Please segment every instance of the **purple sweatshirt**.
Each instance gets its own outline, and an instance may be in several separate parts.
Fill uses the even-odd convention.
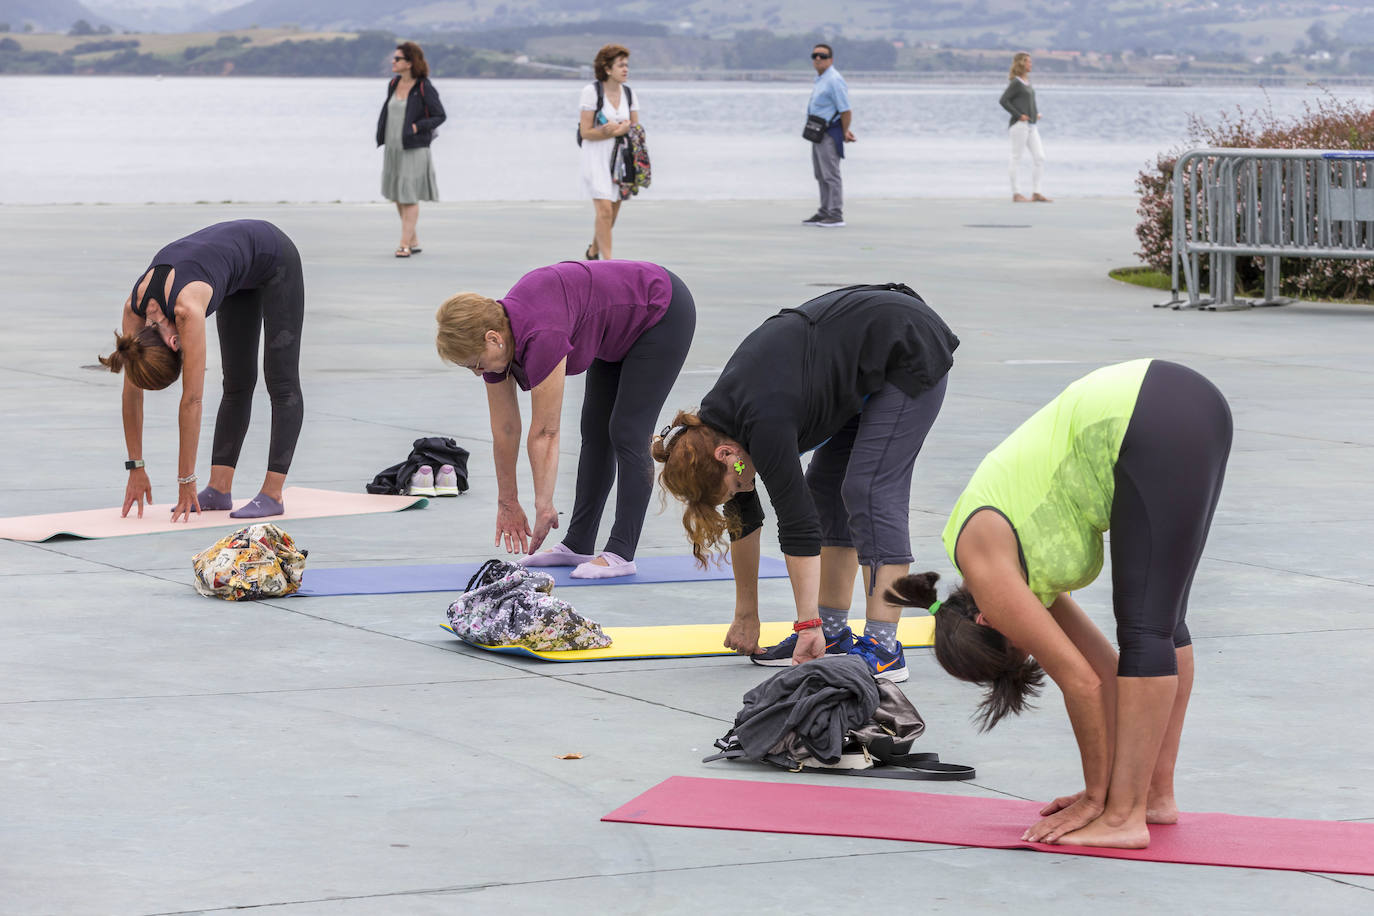
[[[673,296],[667,270],[649,262],[613,260],[607,261],[568,261],[536,269],[523,276],[500,301],[510,320],[514,342],[514,353],[509,372],[521,389],[528,391],[542,383],[566,356],[566,376],[584,373],[595,359],[620,362],[638,338],[662,318]],[[485,382],[501,383],[505,374],[484,373]]]

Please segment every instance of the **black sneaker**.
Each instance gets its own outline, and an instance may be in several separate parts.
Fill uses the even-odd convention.
[[[825,221],[826,217],[819,213],[817,213],[801,221],[805,225],[815,225]]]
[[[830,218],[817,221],[815,225],[820,228],[840,228],[846,226],[845,220],[838,218]]]
[[[749,657],[754,664],[771,667],[787,667],[791,665],[798,634],[794,633],[778,644]],[[848,655],[854,645],[854,635],[847,625],[837,637],[827,639],[825,655]]]

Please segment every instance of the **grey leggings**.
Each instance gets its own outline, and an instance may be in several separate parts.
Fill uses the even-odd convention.
[[[591,554],[612,484],[617,486],[615,518],[604,550],[629,560],[634,557],[652,491],[653,469],[649,448],[659,415],[683,364],[695,333],[696,313],[693,297],[683,282],[669,270],[672,292],[670,305],[658,323],[641,334],[620,362],[595,361],[587,371],[581,422],[582,445],[579,459],[574,507],[563,544],[575,553]]]
[[[300,255],[291,240],[278,230],[279,253],[277,270],[265,285],[226,296],[215,314],[223,373],[223,392],[217,415],[212,448],[212,464],[236,467],[251,417],[252,399],[257,379],[257,359],[260,331],[265,331],[267,345],[263,354],[263,371],[271,404],[271,431],[267,471],[286,475],[290,466],[303,421],[303,400],[299,374],[300,345],[304,308],[304,286]]]
[[[889,383],[868,398],[862,411],[815,451],[805,476],[821,520],[823,546],[856,548],[860,563],[875,572],[878,566],[912,563],[909,514],[912,475],[915,461],[944,401],[948,375],[913,399]]]

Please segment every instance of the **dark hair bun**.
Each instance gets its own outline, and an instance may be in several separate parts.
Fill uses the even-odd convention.
[[[941,578],[937,572],[930,571],[922,573],[905,575],[896,581],[885,595],[886,600],[902,606],[928,608],[937,601],[938,595],[934,584]]]

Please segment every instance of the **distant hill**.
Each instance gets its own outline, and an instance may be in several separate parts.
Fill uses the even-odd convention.
[[[96,28],[103,25],[113,27],[114,23],[99,15],[76,0],[0,0],[0,24],[7,24],[10,32],[22,32],[25,25],[31,26],[33,31],[46,32],[67,32],[76,21],[83,20]]]
[[[402,18],[408,7],[403,3],[391,4],[379,3],[374,0],[251,0],[203,20],[196,27],[202,30],[231,30],[258,26],[264,28],[293,25],[309,30],[358,30],[396,27],[402,24]],[[430,5],[421,0],[416,0],[422,6]]]
[[[888,0],[649,0],[412,0],[392,5],[368,0],[252,0],[200,23],[205,30],[294,25],[307,29],[386,29],[417,37],[436,32],[450,33],[514,29],[606,20],[665,25],[674,35],[722,38],[759,28],[780,34],[819,34],[840,38],[896,39],[908,43],[970,48],[1048,48],[1073,51],[1223,52],[1253,57],[1277,51],[1290,52],[1318,22],[1328,35],[1355,45],[1374,44],[1369,28],[1374,0],[1346,0],[1324,3],[1313,0],[1274,0],[1243,2],[1220,0],[922,0],[913,3]]]

